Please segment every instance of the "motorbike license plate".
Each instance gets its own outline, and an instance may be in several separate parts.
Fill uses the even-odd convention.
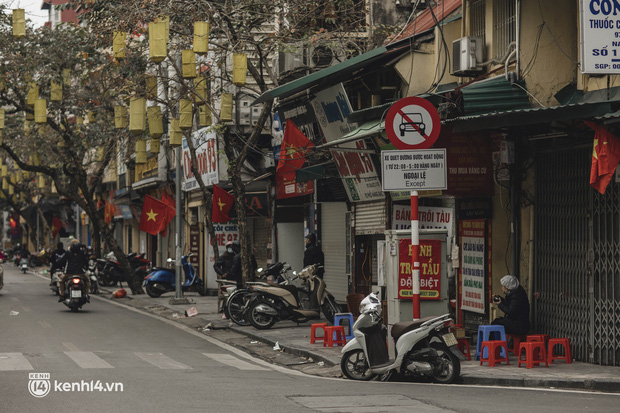
[[[457,345],[457,341],[453,333],[447,333],[449,334],[444,334],[442,337],[447,346],[449,347]]]
[[[82,292],[79,290],[71,290],[71,298],[81,298],[82,296]]]

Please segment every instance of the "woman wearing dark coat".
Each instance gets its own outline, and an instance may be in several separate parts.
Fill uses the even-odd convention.
[[[494,303],[498,304],[499,308],[506,316],[494,319],[492,324],[497,325],[504,325],[506,334],[522,335],[526,335],[530,329],[529,314],[530,309],[528,297],[522,286],[520,286],[517,278],[511,275],[506,275],[499,281],[502,285],[502,289],[507,296],[504,298],[498,295],[493,297]]]

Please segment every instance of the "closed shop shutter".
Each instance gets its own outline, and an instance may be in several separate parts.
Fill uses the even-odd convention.
[[[266,218],[256,218],[251,220],[253,224],[252,227],[252,237],[254,249],[254,254],[257,261],[258,267],[266,268],[268,259],[271,255],[269,246],[271,237],[271,226]]]
[[[386,227],[386,203],[383,199],[382,201],[373,202],[355,205],[355,235],[379,234],[383,234]]]
[[[321,247],[324,253],[325,259],[325,270],[324,279],[328,290],[335,298],[339,302],[345,302],[349,290],[347,268],[347,257],[348,255],[346,237],[347,226],[346,222],[347,214],[347,208],[346,203],[321,203]]]

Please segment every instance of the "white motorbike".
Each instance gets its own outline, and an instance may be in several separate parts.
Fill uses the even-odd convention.
[[[28,268],[28,259],[26,258],[21,258],[20,261],[19,268],[24,274],[27,272]]]
[[[438,383],[452,383],[460,377],[460,360],[466,359],[457,348],[457,340],[449,330],[453,323],[448,314],[438,317],[429,317],[414,321],[400,322],[393,325],[391,333],[394,340],[396,356],[394,360],[389,360],[387,341],[387,328],[383,325],[381,315],[381,303],[375,294],[369,294],[360,305],[360,315],[353,326],[353,339],[342,348],[341,370],[347,378],[355,380],[370,380],[377,376],[381,376],[381,380],[387,380],[395,372],[405,376],[429,378]]]

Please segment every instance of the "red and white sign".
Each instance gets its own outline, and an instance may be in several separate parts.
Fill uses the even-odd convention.
[[[418,97],[406,97],[395,102],[390,108],[386,116],[385,125],[385,130],[390,141],[397,149],[426,149],[431,147],[435,142],[439,136],[441,125],[439,114],[433,104],[426,100]]]

